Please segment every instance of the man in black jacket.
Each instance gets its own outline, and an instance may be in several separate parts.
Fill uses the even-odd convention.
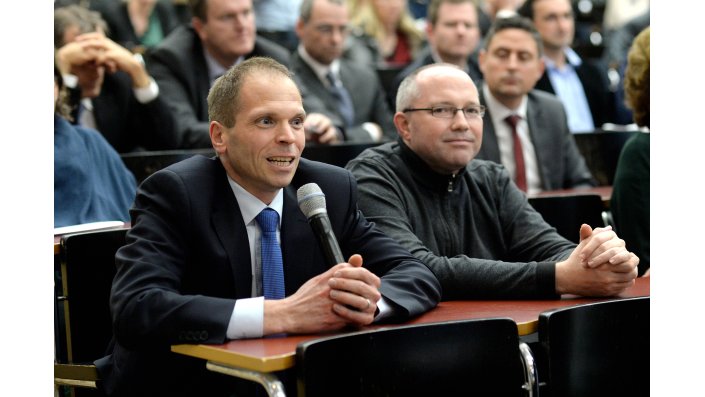
[[[202,148],[211,147],[206,99],[210,88],[216,78],[224,73],[229,68],[245,59],[255,56],[265,56],[270,57],[285,65],[289,64],[289,53],[285,48],[256,34],[255,17],[251,0],[198,0],[189,2],[192,17],[191,26],[181,26],[170,33],[147,57],[148,68],[158,83],[169,106],[177,119],[178,145],[183,148]]]
[[[160,92],[157,83],[148,73],[141,59],[105,36],[106,24],[98,13],[76,5],[72,5],[54,10],[54,40],[56,51],[56,61],[70,94],[70,103],[73,109],[72,119],[75,124],[98,130],[119,153],[141,150],[164,150],[176,148],[175,121]]]

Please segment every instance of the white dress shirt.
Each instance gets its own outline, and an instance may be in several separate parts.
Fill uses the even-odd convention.
[[[514,114],[520,116],[521,120],[517,124],[517,131],[522,147],[522,152],[525,164],[527,184],[527,193],[530,194],[536,193],[541,191],[541,182],[535,150],[530,134],[527,118],[527,106],[528,100],[526,95],[517,109],[510,109],[502,104],[495,98],[494,98],[486,84],[483,84],[483,93],[486,104],[490,112],[495,133],[497,138],[501,162],[508,171],[511,177],[515,180],[516,174],[516,167],[514,159],[513,142],[513,134],[511,126],[504,120],[509,116]],[[489,122],[485,118],[484,122]]]
[[[252,283],[251,288],[251,298],[237,299],[226,332],[227,339],[257,338],[263,336],[264,298],[262,290],[261,275],[262,270],[261,255],[260,250],[261,230],[255,219],[258,214],[266,207],[274,209],[279,215],[279,222],[277,233],[277,239],[281,243],[280,233],[283,216],[283,189],[279,191],[271,203],[267,206],[228,176],[228,181],[238,203],[247,232],[250,251]],[[393,314],[391,306],[382,298],[377,304],[379,312],[375,320],[380,320]]]

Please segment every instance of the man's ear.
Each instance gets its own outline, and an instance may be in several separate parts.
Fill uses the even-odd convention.
[[[485,49],[481,49],[479,53],[478,54],[478,65],[480,69],[483,74],[485,73],[485,62],[487,54],[487,52]]]
[[[393,121],[399,135],[405,142],[408,142],[410,134],[409,127],[409,121],[406,114],[402,112],[397,112],[394,114]]]
[[[203,21],[199,18],[195,16],[191,18],[191,24],[194,29],[201,40],[204,40],[204,36],[205,34],[204,29],[204,25]]]
[[[211,121],[209,128],[209,133],[212,145],[218,155],[224,154],[227,148],[226,143],[226,135],[225,128],[222,124],[217,121]]]

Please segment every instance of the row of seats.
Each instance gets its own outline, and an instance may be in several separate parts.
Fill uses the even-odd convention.
[[[299,344],[296,354],[296,369],[299,396],[373,396],[450,395],[535,396],[539,394],[557,396],[603,396],[648,395],[649,355],[649,297],[608,301],[554,310],[540,314],[537,341],[531,348],[519,339],[517,325],[509,318],[479,319],[384,328],[338,335],[313,340]],[[55,384],[95,388],[98,374],[90,363],[103,355],[112,335],[108,301],[111,282],[115,272],[114,253],[125,241],[126,228],[66,235],[62,238],[59,261],[61,292],[56,301],[62,333],[57,334],[57,363],[55,369]]]

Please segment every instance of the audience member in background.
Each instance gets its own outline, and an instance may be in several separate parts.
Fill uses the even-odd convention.
[[[645,274],[650,267],[650,132],[640,131],[626,143],[621,152],[616,171],[610,205],[616,228],[625,241],[627,246],[640,258],[639,275]],[[646,27],[635,39],[628,56],[628,61],[624,82],[626,98],[629,108],[633,110],[634,122],[641,127],[650,127],[650,28]]]
[[[191,0],[189,4],[192,17],[191,26],[182,25],[177,28],[148,54],[147,63],[150,71],[157,81],[172,112],[176,116],[178,144],[180,148],[211,148],[207,108],[207,96],[212,83],[229,68],[247,58],[255,56],[267,56],[287,65],[289,60],[289,53],[285,48],[256,34],[255,17],[251,0]]]
[[[98,130],[119,153],[141,150],[164,150],[176,148],[175,121],[160,92],[159,87],[147,71],[143,63],[130,52],[105,36],[106,25],[98,13],[76,5],[72,5],[54,10],[54,44],[57,51],[57,64],[62,74],[65,86],[70,89],[70,104],[73,110],[72,118],[76,124]]]
[[[398,87],[403,79],[422,66],[441,62],[453,64],[466,71],[473,80],[478,83],[482,80],[482,75],[477,62],[477,51],[480,47],[481,37],[478,25],[478,9],[473,0],[432,0],[428,8],[428,14],[426,28],[426,33],[428,45],[419,55],[416,60],[404,69],[396,76],[393,88],[389,93],[389,101],[394,104]]]
[[[256,18],[256,25],[258,35],[269,39],[287,48],[289,52],[294,52],[298,44],[298,38],[295,32],[295,27],[300,6],[302,0],[254,0],[253,2]]]
[[[304,0],[296,29],[300,42],[298,49],[292,56],[290,67],[303,96],[304,104],[307,113],[320,113],[330,118],[339,131],[335,141],[349,141],[373,142],[394,138],[394,126],[386,98],[376,71],[354,61],[342,57],[347,36],[349,32],[349,19],[347,6],[344,0]]]
[[[483,144],[477,155],[479,159],[490,160],[504,165],[519,187],[530,194],[545,190],[590,187],[596,184],[568,127],[564,107],[555,95],[532,89],[544,70],[541,39],[531,22],[525,18],[517,16],[497,19],[485,40],[484,49],[480,52],[479,59],[485,82],[480,91],[480,100],[487,108],[483,130]],[[510,120],[514,121],[516,128],[515,134]]]
[[[111,355],[96,362],[102,384],[110,396],[252,396],[260,385],[207,371],[203,361],[169,352],[171,344],[194,343],[219,344],[231,339],[256,338],[268,335],[322,332],[367,325],[373,322],[406,320],[436,306],[441,293],[438,281],[430,270],[397,243],[369,224],[357,209],[355,179],[344,169],[300,158],[305,143],[303,121],[306,117],[299,92],[287,68],[268,58],[251,58],[229,70],[216,81],[209,94],[210,136],[218,158],[196,156],[157,172],[140,185],[132,212],[132,226],[127,235],[128,244],[116,253],[117,270],[110,299],[116,340]],[[348,262],[329,264],[297,201],[297,189],[308,183],[317,183],[325,195],[332,229]],[[268,289],[275,274],[259,244],[264,245],[262,213],[271,213],[275,248],[280,249],[280,288]],[[250,391],[237,388],[244,383],[251,385]]]
[[[346,165],[358,181],[359,207],[364,215],[428,266],[440,281],[443,289],[443,300],[498,298],[553,298],[566,293],[590,296],[608,296],[617,294],[632,285],[637,273],[638,258],[624,248],[624,244],[609,227],[592,229],[584,223],[580,229],[581,242],[577,246],[559,235],[529,204],[526,197],[516,186],[503,166],[474,158],[483,143],[483,111],[475,85],[466,73],[452,65],[428,65],[408,77],[400,85],[394,121],[399,133],[399,140],[368,149]]]
[[[424,34],[418,27],[408,8],[407,0],[367,0],[359,7],[356,14],[352,14],[351,24],[357,29],[353,30],[366,39],[376,57],[376,63],[378,67],[400,68],[411,63],[424,43]]]
[[[519,14],[532,20],[542,39],[544,50],[543,58],[546,66],[543,74],[534,88],[557,95],[562,102],[566,111],[569,129],[572,133],[591,132],[605,123],[614,121],[615,113],[614,97],[610,91],[606,74],[599,66],[581,58],[571,47],[575,33],[575,22],[571,0],[527,0],[519,10]]]
[[[134,53],[142,53],[158,44],[174,29],[178,26],[180,22],[172,0],[112,0],[101,2],[98,10],[108,24],[110,38]]]
[[[638,16],[627,22],[615,30],[609,33],[605,41],[606,43],[602,61],[603,65],[607,68],[607,73],[610,83],[610,90],[615,94],[616,113],[614,123],[621,125],[627,125],[633,123],[633,116],[631,110],[625,106],[624,89],[624,76],[627,55],[636,36],[647,27],[650,25],[650,11],[648,10],[643,14]]]
[[[486,36],[493,22],[498,18],[511,16],[516,14],[517,10],[525,0],[479,0],[479,23],[482,36]]]
[[[66,101],[67,93],[64,88],[61,74],[55,63],[54,68],[54,221],[54,228],[59,227],[94,222],[116,220],[129,221],[128,210],[134,199],[136,190],[136,182],[134,177],[125,166],[118,154],[99,132],[94,130],[70,124],[67,120],[70,116],[70,108]]]

